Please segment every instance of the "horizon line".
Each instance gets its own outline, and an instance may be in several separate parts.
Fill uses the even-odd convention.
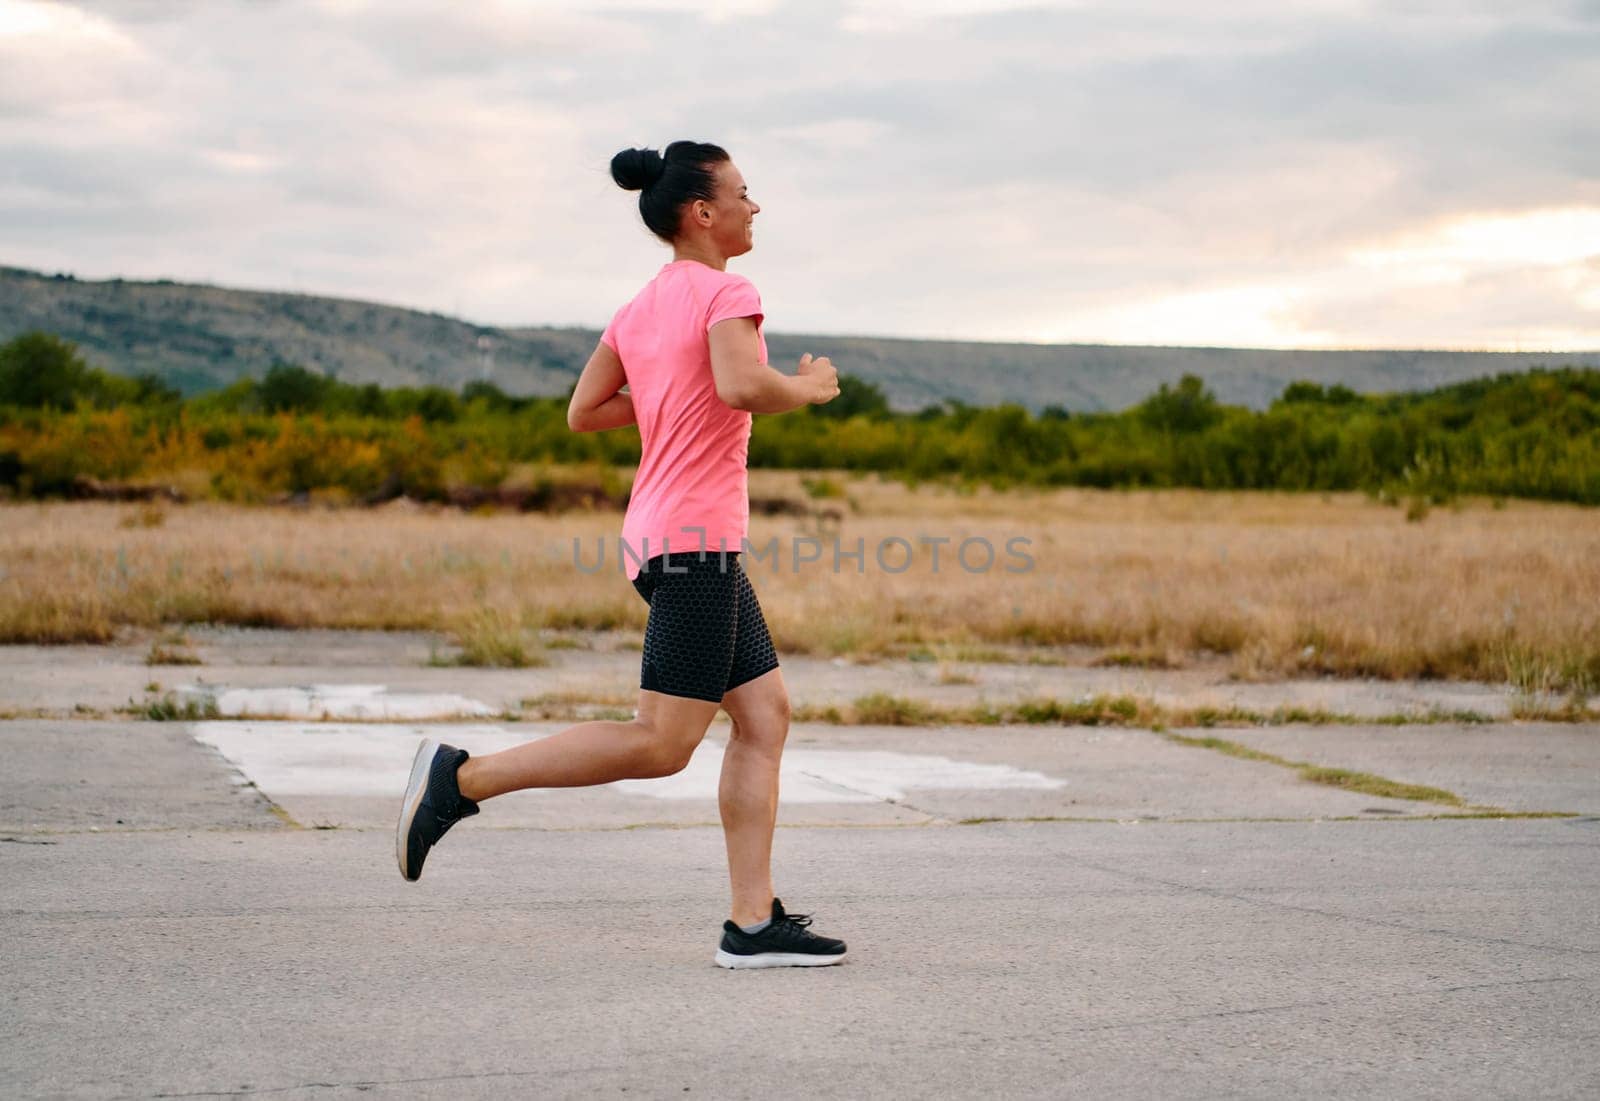
[[[768,331],[768,335],[825,339],[889,341],[912,343],[964,344],[1050,348],[1097,348],[1264,352],[1343,353],[1392,352],[1485,355],[1600,355],[1600,348],[1502,348],[1383,345],[1242,345],[1151,343],[1128,343],[1084,340],[1076,341],[1007,340],[941,336],[909,336],[837,332]],[[0,263],[0,272],[18,273],[48,281],[67,281],[92,284],[127,283],[153,286],[188,286],[240,293],[334,300],[437,317],[474,328],[507,331],[543,329],[600,333],[604,326],[578,323],[485,323],[433,309],[352,295],[258,287],[170,277],[132,278],[117,275],[90,279],[65,270],[52,272]]]

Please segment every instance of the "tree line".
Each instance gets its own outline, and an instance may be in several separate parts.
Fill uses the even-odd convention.
[[[1600,369],[1552,366],[1410,393],[1367,395],[1339,386],[1294,381],[1265,411],[1224,405],[1197,375],[1162,385],[1137,406],[1115,413],[1083,413],[1050,406],[1036,414],[1016,403],[977,408],[953,400],[912,413],[894,412],[876,386],[845,375],[835,402],[755,421],[750,448],[751,466],[876,472],[908,481],[957,480],[998,485],[1363,491],[1441,502],[1462,493],[1600,504]],[[35,331],[0,346],[0,490],[16,497],[68,495],[85,480],[181,480],[205,496],[245,501],[316,492],[360,501],[397,495],[443,500],[456,487],[494,488],[543,464],[585,463],[608,469],[637,463],[640,444],[636,430],[576,434],[565,425],[566,398],[514,397],[483,381],[461,388],[352,385],[289,363],[189,399],[155,377],[123,378],[90,367],[70,342]]]

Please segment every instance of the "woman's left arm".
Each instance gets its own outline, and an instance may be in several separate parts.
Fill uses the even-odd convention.
[[[583,370],[570,400],[567,419],[570,428],[576,432],[598,431],[635,424],[636,418],[630,394],[620,392],[627,381],[622,362],[616,351],[601,341]]]

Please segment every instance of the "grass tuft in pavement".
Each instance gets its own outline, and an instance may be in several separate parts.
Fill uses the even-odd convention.
[[[1206,728],[1231,726],[1330,725],[1389,725],[1493,722],[1492,718],[1477,712],[1435,710],[1374,716],[1341,713],[1319,708],[1286,707],[1264,712],[1236,707],[1169,708],[1144,697],[1100,695],[1073,700],[1045,697],[1002,703],[985,703],[945,706],[880,693],[861,697],[846,705],[805,705],[794,707],[793,721],[859,725],[1030,725],[1121,726],[1161,731],[1172,728]],[[1567,711],[1558,714],[1565,721],[1587,721],[1593,714]]]
[[[1211,736],[1200,737],[1169,732],[1161,733],[1168,740],[1178,744],[1220,752],[1230,757],[1267,763],[1295,770],[1301,778],[1309,782],[1327,785],[1380,798],[1436,803],[1449,806],[1466,806],[1461,797],[1444,789],[1395,781],[1376,775],[1292,760],[1229,740]]]
[[[145,665],[150,666],[191,666],[204,664],[202,659],[190,649],[190,640],[180,631],[167,631],[154,640],[145,658]]]
[[[219,718],[216,701],[210,697],[202,698],[192,697],[181,700],[171,691],[138,702],[130,701],[126,707],[118,709],[124,714],[150,721],[172,721],[189,722]]]
[[[529,635],[517,618],[497,609],[485,608],[461,618],[452,630],[452,636],[459,649],[457,654],[450,656],[432,655],[429,664],[497,668],[527,668],[549,665],[549,659],[536,643],[530,642]]]

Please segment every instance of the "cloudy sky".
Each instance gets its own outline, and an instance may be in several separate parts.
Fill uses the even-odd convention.
[[[91,277],[165,278],[356,297],[438,310],[488,324],[600,324],[668,259],[606,171],[616,149],[688,137],[728,147],[760,203],[756,251],[732,263],[759,285],[773,330],[1002,340],[1305,347],[1600,348],[1600,0],[1128,0],[1040,3],[970,0],[107,0],[77,3],[0,0],[0,262]]]

